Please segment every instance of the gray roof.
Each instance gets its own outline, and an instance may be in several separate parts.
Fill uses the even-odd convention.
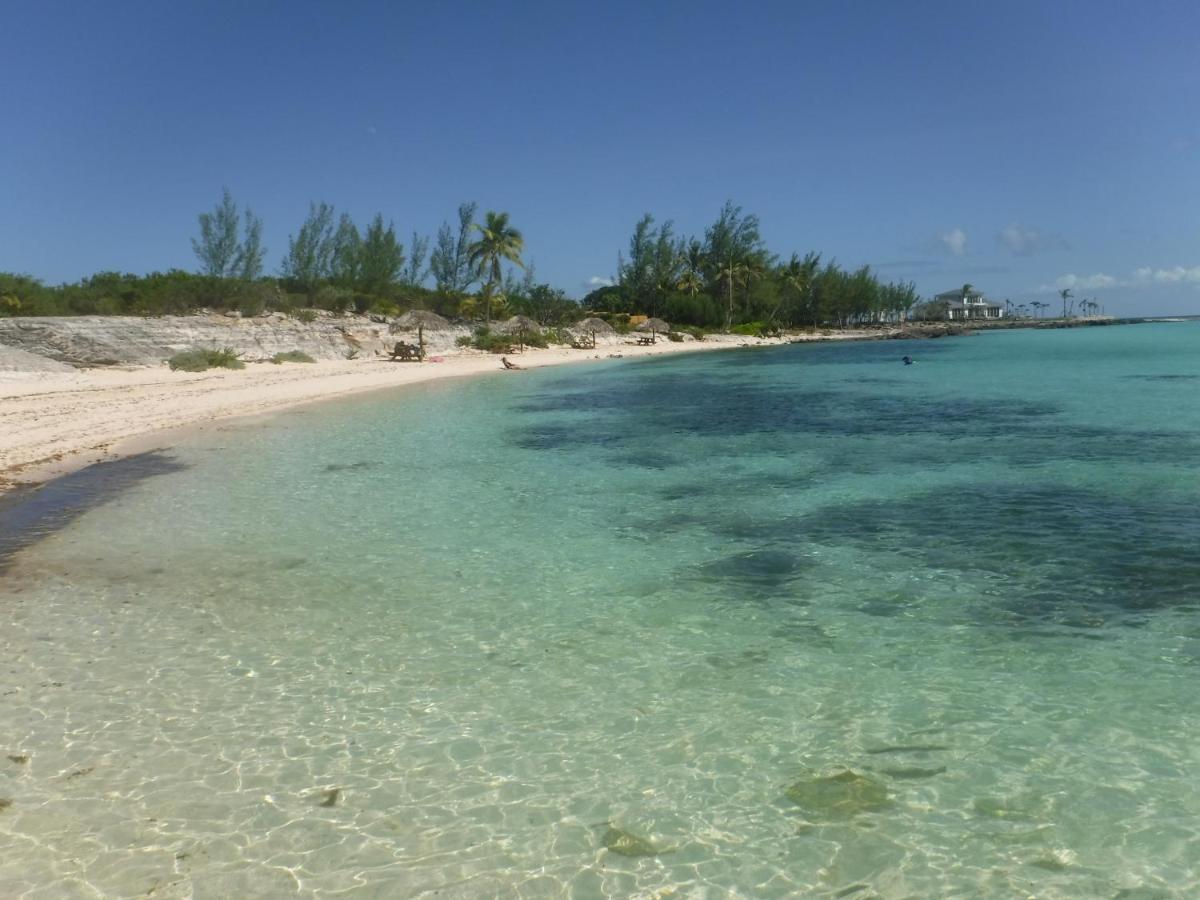
[[[948,309],[964,309],[969,308],[973,309],[986,308],[999,308],[1005,305],[1001,302],[980,299],[983,301],[981,302],[966,304],[959,300],[946,301],[946,305]]]
[[[957,300],[961,302],[963,294],[961,289],[957,289],[937,294],[934,299],[939,301],[946,300]],[[983,299],[983,295],[981,292],[972,290],[967,295],[968,299],[979,300]]]

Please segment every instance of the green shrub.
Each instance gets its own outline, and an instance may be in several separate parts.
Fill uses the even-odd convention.
[[[760,322],[749,322],[733,326],[730,330],[732,334],[745,336],[760,337],[766,333],[766,327],[764,323]]]
[[[672,342],[683,342],[683,334],[676,331],[672,331],[667,334],[668,339]]]
[[[457,342],[459,346],[468,346],[481,350],[494,353],[507,353],[514,347],[520,346],[544,348],[549,347],[549,340],[547,334],[530,332],[523,335],[494,333],[485,327],[479,327],[472,337],[460,337]]]
[[[211,368],[243,369],[245,365],[232,349],[227,348],[219,350],[198,349],[177,353],[168,360],[169,367],[172,371],[201,372]]]
[[[324,285],[316,292],[315,305],[320,308],[336,312],[343,313],[355,306],[355,299],[353,294],[348,290],[329,285]]]
[[[298,350],[292,350],[275,354],[270,361],[275,364],[281,364],[286,362],[305,363],[314,363],[315,359],[308,354]]]
[[[399,316],[400,310],[396,304],[384,299],[376,299],[370,306],[368,311],[375,314],[390,317]]]
[[[318,317],[317,311],[311,308],[299,308],[294,311],[293,315],[302,323],[309,324],[315,321]]]

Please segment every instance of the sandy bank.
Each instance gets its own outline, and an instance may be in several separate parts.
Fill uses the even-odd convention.
[[[171,372],[166,366],[72,371],[0,372],[0,492],[20,483],[37,482],[98,461],[150,448],[170,430],[234,417],[265,413],[309,402],[437,379],[483,374],[518,378],[520,373],[505,373],[495,355],[470,351],[443,357],[441,362],[394,363],[376,359],[322,361],[311,364],[251,364],[242,370],[213,370],[201,373]],[[701,342],[662,342],[648,347],[620,341],[591,351],[561,349],[529,350],[514,358],[524,369],[580,362],[618,355],[627,358],[724,349],[747,345],[766,345],[780,342],[719,335]]]

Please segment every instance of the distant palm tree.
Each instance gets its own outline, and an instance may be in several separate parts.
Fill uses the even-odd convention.
[[[731,255],[727,263],[717,271],[718,279],[726,282],[728,303],[727,307],[726,332],[731,329],[734,303],[734,290],[735,284],[740,286],[748,284],[752,275],[751,267],[744,262],[737,261]]]
[[[680,290],[686,291],[694,297],[704,286],[703,278],[700,272],[687,269],[683,273],[677,286]]]
[[[680,257],[683,273],[677,286],[681,290],[688,291],[693,297],[704,288],[704,271],[706,260],[703,246],[699,240],[693,239],[682,249]]]
[[[486,275],[487,280],[484,286],[485,320],[490,326],[491,303],[495,288],[502,283],[501,260],[507,260],[524,269],[520,256],[523,249],[523,237],[518,230],[510,226],[508,213],[488,211],[484,226],[474,222],[472,226],[481,236],[469,246],[468,257],[475,269],[481,276]]]
[[[1068,300],[1072,297],[1072,293],[1069,287],[1058,291],[1063,303],[1063,318],[1068,317]]]
[[[811,297],[813,284],[819,264],[820,254],[810,252],[801,260],[797,255],[793,253],[788,263],[781,268],[780,274],[783,285],[795,292],[801,310],[806,309]]]

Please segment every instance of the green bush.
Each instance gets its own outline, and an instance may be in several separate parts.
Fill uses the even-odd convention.
[[[760,322],[749,322],[733,326],[730,330],[732,334],[755,337],[762,337],[766,332],[766,327],[764,323]]]
[[[270,361],[275,364],[281,364],[286,362],[305,363],[314,363],[315,359],[303,351],[297,350],[292,350],[275,354]]]
[[[298,308],[293,312],[294,317],[304,324],[309,324],[315,321],[318,317],[317,311],[311,308]]]
[[[683,334],[676,331],[672,331],[667,334],[669,341],[674,342],[683,342]]]
[[[243,369],[245,365],[232,349],[227,348],[219,350],[210,350],[198,349],[177,353],[168,360],[169,367],[172,371],[199,372],[212,368]]]
[[[494,333],[485,327],[479,327],[472,337],[460,337],[457,342],[459,346],[467,346],[493,353],[507,353],[512,348],[523,344],[527,347],[533,347],[544,348],[549,346],[549,341],[546,333],[527,333],[523,335]]]

